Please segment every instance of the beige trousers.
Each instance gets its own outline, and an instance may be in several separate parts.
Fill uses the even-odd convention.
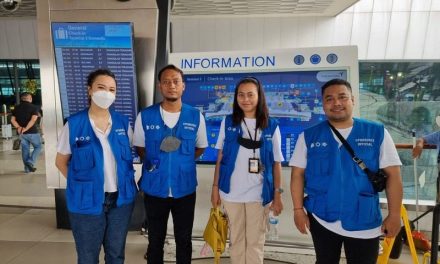
[[[263,264],[264,252],[265,234],[267,230],[267,217],[269,209],[268,205],[264,208],[261,202],[238,203],[223,201],[222,202],[229,221],[230,251],[231,264]]]

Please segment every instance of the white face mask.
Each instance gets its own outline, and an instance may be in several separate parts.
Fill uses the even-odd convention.
[[[115,94],[107,91],[98,91],[93,93],[91,98],[94,103],[101,108],[106,109],[107,109],[112,105],[115,100]]]
[[[436,118],[436,122],[439,127],[440,127],[440,116],[437,116]]]

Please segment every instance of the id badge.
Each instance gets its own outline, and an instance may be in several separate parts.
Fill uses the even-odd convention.
[[[249,158],[249,163],[248,172],[251,173],[259,173],[259,163],[260,163],[258,158]]]

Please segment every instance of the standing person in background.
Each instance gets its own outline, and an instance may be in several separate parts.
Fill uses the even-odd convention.
[[[87,80],[88,94],[90,101],[90,107],[70,116],[61,133],[57,148],[56,166],[67,179],[66,199],[72,231],[74,236],[79,264],[89,264],[98,263],[101,246],[105,248],[105,262],[111,264],[125,262],[125,242],[137,191],[134,175],[133,162],[130,143],[133,132],[126,117],[108,108],[114,103],[117,90],[115,76],[112,72],[106,69],[99,69],[90,73]]]
[[[437,152],[439,160],[440,158],[440,131],[436,131],[436,132],[431,133],[420,138],[416,141],[416,145],[413,150],[412,153],[413,158],[419,158],[423,151],[423,148],[424,144],[436,145],[437,147]],[[439,128],[440,126],[440,116],[439,114],[436,118],[436,123]]]
[[[229,220],[229,224],[231,245],[230,249],[231,263],[236,264],[263,264],[265,236],[269,209],[276,215],[280,214],[283,208],[281,196],[282,192],[281,185],[281,163],[284,159],[281,150],[281,137],[277,120],[270,118],[263,89],[259,81],[252,77],[245,77],[237,83],[235,91],[232,115],[228,115],[222,122],[216,147],[219,151],[215,170],[211,196],[212,206],[217,207],[222,203]]]
[[[41,138],[36,125],[36,122],[39,116],[39,107],[32,104],[32,96],[29,92],[25,92],[20,95],[21,102],[12,112],[11,123],[16,129],[20,137],[21,141],[22,153],[22,157],[24,168],[25,173],[33,172],[36,171],[36,165],[38,157],[42,149]],[[30,148],[31,144],[33,146],[33,150],[34,151],[30,152]]]
[[[371,122],[363,119],[353,118],[354,99],[350,83],[340,79],[333,79],[322,85],[322,91],[323,109],[328,120],[322,122],[304,131],[299,137],[289,164],[292,168],[291,177],[291,189],[293,204],[294,221],[297,228],[302,234],[307,234],[307,228],[311,233],[317,258],[316,264],[338,264],[343,244],[348,264],[376,264],[379,248],[379,237],[383,234],[388,237],[394,237],[400,230],[400,211],[402,199],[402,185],[400,171],[401,163],[391,136],[381,124]],[[388,216],[382,221],[378,193],[373,191],[373,187],[367,175],[354,161],[349,153],[332,130],[329,124],[333,126],[346,140],[357,155],[373,173],[382,168],[388,176],[386,191],[388,206]]]
[[[164,245],[167,229],[167,224],[170,211],[172,215],[176,248],[176,260],[177,264],[191,263],[192,253],[192,245],[191,238],[193,226],[197,183],[195,160],[203,153],[204,149],[208,146],[205,121],[199,110],[183,103],[181,98],[185,88],[183,72],[174,65],[169,65],[160,70],[158,75],[159,89],[163,97],[162,102],[143,109],[139,114],[136,120],[133,144],[137,147],[137,151],[143,162],[142,175],[140,182],[140,187],[144,193],[148,222],[148,246],[146,256],[147,262],[153,264],[163,263]]]

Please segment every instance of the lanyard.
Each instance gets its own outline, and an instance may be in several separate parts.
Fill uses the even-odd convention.
[[[248,134],[251,140],[255,142],[257,141],[257,128],[255,128],[255,136],[254,134],[255,139],[252,138],[250,131],[248,127],[244,118],[243,119],[243,123],[244,123],[246,128],[248,132]],[[253,156],[255,159],[256,155],[256,151],[254,147],[253,149]]]

